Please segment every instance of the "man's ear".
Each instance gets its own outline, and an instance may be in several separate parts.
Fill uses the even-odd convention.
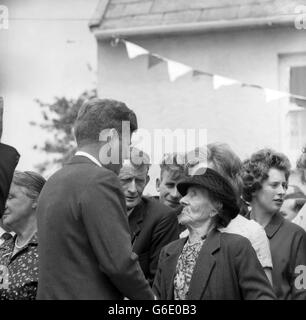
[[[160,192],[160,184],[161,182],[159,178],[157,178],[156,181],[156,188],[157,192]]]
[[[120,139],[117,131],[115,130],[117,129],[111,128],[109,131],[110,140],[110,144],[113,145],[116,143],[118,143]]]
[[[104,129],[100,132],[99,137],[99,141],[102,142],[103,142],[103,144],[107,143],[111,145],[113,145],[119,138],[117,131],[113,128],[109,129]]]

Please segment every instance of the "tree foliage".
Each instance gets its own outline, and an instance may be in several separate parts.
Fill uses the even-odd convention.
[[[40,123],[36,122],[30,122],[31,125],[39,127],[47,132],[49,137],[42,146],[35,145],[34,149],[42,151],[48,155],[48,159],[42,163],[38,164],[36,167],[39,172],[43,173],[52,166],[61,165],[67,161],[74,153],[76,149],[76,145],[73,133],[73,125],[76,119],[79,110],[84,101],[97,96],[96,90],[84,91],[77,99],[68,99],[64,97],[55,97],[53,102],[49,103],[45,103],[38,99],[35,100],[39,105],[41,109],[42,120]]]

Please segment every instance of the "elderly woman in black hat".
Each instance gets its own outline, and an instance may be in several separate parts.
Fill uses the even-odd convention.
[[[45,179],[37,173],[28,171],[24,172],[15,171],[6,204],[6,207],[2,218],[2,222],[5,228],[15,233],[15,236],[5,241],[0,247],[0,299],[19,300],[34,300],[36,296],[38,277],[37,224],[36,208],[38,197],[45,183]]]
[[[179,223],[183,224],[189,229],[189,236],[173,242],[163,248],[161,253],[153,288],[159,299],[176,300],[184,300],[188,299],[199,300],[219,300],[236,299],[240,300],[249,299],[276,299],[273,290],[264,272],[248,239],[238,235],[218,232],[218,228],[226,226],[239,212],[234,191],[230,184],[219,174],[208,167],[204,174],[192,176],[181,181],[177,187],[182,196],[181,202],[183,209],[178,217]]]

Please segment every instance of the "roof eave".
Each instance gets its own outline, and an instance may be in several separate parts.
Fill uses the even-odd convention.
[[[99,27],[102,22],[105,13],[108,5],[109,5],[109,0],[99,0],[97,7],[95,11],[88,24],[88,25],[90,29],[97,28]]]
[[[297,16],[295,13],[291,15],[256,18],[251,18],[234,20],[230,20],[206,22],[186,23],[167,25],[150,26],[115,29],[109,29],[105,30],[95,27],[91,29],[97,40],[106,40],[115,36],[127,38],[130,37],[135,37],[163,35],[188,34],[227,30],[247,28],[275,27],[282,26],[294,27],[294,22]]]

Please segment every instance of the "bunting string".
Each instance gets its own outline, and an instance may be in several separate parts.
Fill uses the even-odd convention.
[[[172,82],[176,81],[179,78],[191,72],[192,77],[207,76],[212,78],[213,88],[216,90],[224,86],[240,85],[242,87],[248,87],[255,88],[263,90],[265,97],[267,103],[276,100],[286,97],[290,97],[306,101],[306,97],[304,96],[293,94],[287,92],[266,88],[256,84],[244,83],[238,80],[196,69],[192,68],[192,67],[177,61],[171,60],[167,58],[151,52],[144,48],[136,44],[118,37],[114,37],[111,41],[111,45],[115,47],[118,43],[122,43],[125,45],[129,59],[133,59],[142,55],[148,56],[148,70],[155,66],[161,63],[167,63],[167,67],[169,79]]]

